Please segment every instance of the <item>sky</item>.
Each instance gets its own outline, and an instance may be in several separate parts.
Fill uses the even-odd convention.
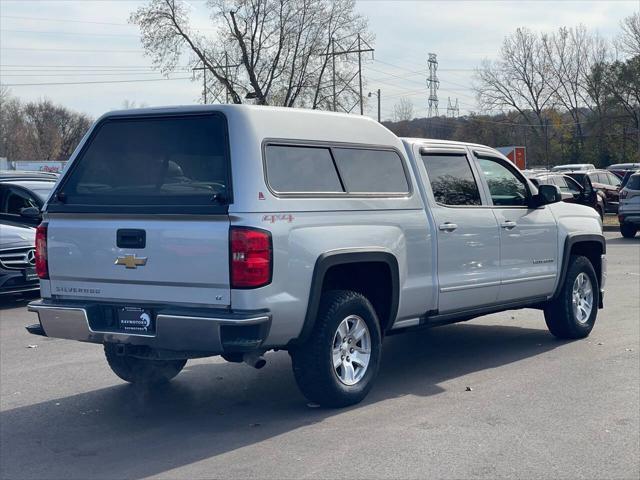
[[[134,0],[34,0],[0,0],[0,82],[9,86],[11,94],[26,100],[46,98],[95,117],[109,110],[120,108],[126,100],[151,106],[199,103],[202,84],[193,80],[190,71],[175,72],[166,80],[153,67],[141,48],[137,27],[128,23],[129,14],[145,2]],[[485,59],[495,59],[505,35],[522,26],[549,33],[563,26],[583,25],[608,39],[616,37],[622,19],[640,10],[640,0],[583,1],[578,0],[534,1],[419,1],[357,0],[357,10],[369,19],[370,30],[375,36],[373,59],[367,56],[364,67],[365,92],[381,90],[382,120],[391,118],[394,106],[402,97],[413,101],[415,116],[426,116],[428,91],[426,85],[428,53],[436,53],[438,61],[439,112],[446,115],[448,99],[458,99],[461,114],[479,110],[472,90],[473,70]],[[207,1],[188,0],[194,25],[206,29],[208,24]],[[373,96],[366,106],[365,114],[376,117],[376,102]]]

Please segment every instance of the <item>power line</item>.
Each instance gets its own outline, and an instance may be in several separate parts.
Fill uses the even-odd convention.
[[[66,23],[77,23],[94,24],[101,25],[118,26],[122,26],[133,27],[133,25],[125,23],[102,22],[96,21],[81,20],[69,19],[62,19],[39,17],[29,17],[23,16],[5,15],[1,15],[0,18],[5,18],[26,20],[39,21],[61,22]]]
[[[43,51],[66,52],[75,52],[98,53],[143,53],[143,50],[116,50],[102,49],[98,50],[82,49],[69,49],[47,48],[20,47],[19,47],[1,47],[0,50],[9,50],[32,51]]]
[[[148,82],[162,81],[185,80],[191,80],[193,77],[177,77],[173,78],[144,79],[121,80],[101,81],[92,81],[70,82],[55,82],[33,83],[4,84],[4,86],[10,87],[31,86],[40,86],[63,85],[74,85],[97,84],[127,83]]]
[[[133,34],[118,34],[106,33],[84,32],[74,32],[52,31],[31,30],[9,29],[2,29],[2,32],[20,33],[37,34],[69,35],[90,36],[99,36],[122,37],[132,37],[139,38],[139,35]]]

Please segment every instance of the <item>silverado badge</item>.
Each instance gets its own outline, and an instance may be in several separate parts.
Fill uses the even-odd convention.
[[[139,266],[144,266],[147,262],[147,257],[138,257],[134,254],[129,254],[122,257],[118,257],[115,262],[115,265],[124,265],[128,269],[135,269]]]

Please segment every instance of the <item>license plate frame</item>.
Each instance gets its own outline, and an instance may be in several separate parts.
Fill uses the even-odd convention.
[[[126,333],[142,335],[155,335],[155,315],[152,309],[140,307],[122,306],[116,308],[116,314],[118,329]]]

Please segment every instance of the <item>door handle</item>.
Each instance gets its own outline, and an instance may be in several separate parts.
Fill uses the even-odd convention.
[[[507,230],[509,230],[513,229],[517,226],[516,222],[508,220],[501,224],[501,227]]]
[[[439,225],[439,230],[442,231],[451,232],[455,231],[458,227],[455,223],[446,222],[444,223]]]

